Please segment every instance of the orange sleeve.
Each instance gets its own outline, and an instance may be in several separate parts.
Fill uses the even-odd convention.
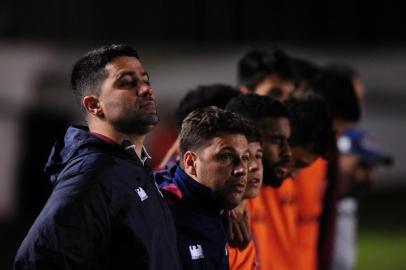
[[[317,247],[319,232],[319,219],[322,209],[323,200],[326,181],[327,165],[327,161],[321,158],[320,158],[310,166],[302,170],[299,174],[295,182],[298,202],[297,231],[297,246],[298,268],[300,270],[317,270]]]
[[[228,249],[228,253],[229,259],[230,270],[253,270],[257,269],[256,266],[256,256],[255,247],[252,240],[248,245],[245,249],[241,250],[238,248],[231,247],[227,245]]]

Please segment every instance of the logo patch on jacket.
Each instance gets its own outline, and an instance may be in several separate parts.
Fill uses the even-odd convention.
[[[145,200],[149,197],[148,196],[144,190],[143,191],[142,187],[138,187],[140,188],[136,188],[135,190],[140,198],[142,202],[143,201]]]
[[[202,245],[190,245],[189,248],[191,255],[192,260],[195,260],[199,259],[204,258],[203,250],[201,246]]]

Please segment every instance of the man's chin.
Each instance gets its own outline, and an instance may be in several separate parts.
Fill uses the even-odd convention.
[[[135,134],[144,135],[150,132],[156,125],[159,121],[157,114],[148,114],[150,115],[145,115],[136,119],[120,122],[115,125],[116,129],[125,134]]]
[[[279,175],[275,175],[271,180],[270,178],[269,185],[275,188],[279,188],[288,177],[285,174],[281,175],[277,174]]]

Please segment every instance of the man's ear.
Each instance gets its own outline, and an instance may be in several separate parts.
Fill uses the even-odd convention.
[[[249,90],[245,85],[241,85],[240,88],[240,92],[244,94],[247,94],[251,92]]]
[[[197,177],[197,168],[196,170],[197,157],[196,153],[191,151],[187,151],[183,156],[183,161],[184,171],[189,175]]]
[[[104,113],[102,108],[100,105],[99,99],[98,97],[93,95],[88,95],[90,96],[85,96],[83,99],[83,105],[86,109],[86,111],[95,116],[99,118],[103,118],[104,117]]]

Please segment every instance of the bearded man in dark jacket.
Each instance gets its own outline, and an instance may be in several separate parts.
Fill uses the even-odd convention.
[[[54,184],[54,189],[45,206],[31,228],[18,251],[15,260],[14,269],[121,269],[125,268],[140,269],[180,269],[173,219],[153,179],[147,164],[149,157],[143,145],[144,137],[158,122],[154,94],[148,76],[139,60],[137,52],[132,47],[121,45],[110,45],[89,52],[76,63],[73,69],[71,81],[75,96],[85,113],[88,127],[69,127],[64,139],[57,143],[53,149],[45,169]]]

